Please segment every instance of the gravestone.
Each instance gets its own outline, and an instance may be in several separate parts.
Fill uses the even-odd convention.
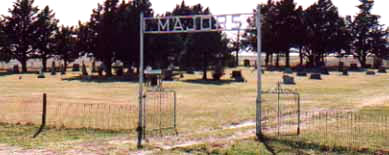
[[[163,71],[163,80],[168,81],[173,81],[173,71],[171,69],[167,69]]]
[[[39,72],[38,78],[45,78],[44,72],[42,67]]]
[[[321,80],[321,74],[319,73],[313,73],[310,75],[310,79],[315,80]]]
[[[379,66],[378,73],[387,73],[386,68],[381,66],[380,68]]]
[[[51,71],[51,75],[56,75],[56,68],[55,61],[53,61],[52,64]]]
[[[324,67],[320,69],[320,73],[324,75],[329,75],[330,74],[328,70],[328,68]]]
[[[303,71],[298,71],[297,74],[297,76],[306,77],[307,76],[307,72]]]
[[[376,75],[376,72],[372,71],[368,71],[367,70],[366,75]]]
[[[19,66],[18,65],[14,65],[12,71],[12,73],[16,73],[16,74],[20,73],[19,68]]]
[[[247,67],[251,67],[250,60],[246,59],[244,61],[244,66]]]
[[[124,70],[122,66],[116,66],[115,69],[115,74],[118,76],[123,76],[124,72],[123,70]]]
[[[358,67],[356,63],[352,63],[350,66],[350,70],[356,71],[357,69],[358,71]]]
[[[103,73],[106,69],[105,63],[104,65],[103,63],[101,64],[100,65],[97,69],[98,74],[99,76],[103,76]]]
[[[86,67],[84,63],[82,63],[82,75],[84,76],[88,76],[88,73]]]
[[[285,68],[284,71],[285,74],[293,74],[293,70],[292,69],[288,67],[289,68]]]
[[[339,62],[338,67],[338,71],[342,72],[344,69],[344,62]]]
[[[189,67],[191,68],[187,68],[186,71],[187,74],[194,74],[195,73],[193,68]]]
[[[347,69],[343,69],[342,74],[344,76],[348,76],[349,74]]]
[[[80,70],[80,65],[78,64],[73,64],[72,69],[73,72],[79,72]]]
[[[92,66],[91,71],[92,73],[96,73],[97,72],[96,67],[96,62],[94,61],[93,60],[92,64],[91,68]]]
[[[231,78],[232,78],[237,82],[245,82],[245,80],[243,76],[242,77],[242,73],[241,70],[234,70],[236,71],[232,71]]]
[[[283,83],[287,85],[292,85],[296,84],[294,80],[294,77],[287,75],[283,75]]]
[[[62,64],[61,63],[60,68],[61,75],[65,75],[66,74],[66,70],[64,65]]]

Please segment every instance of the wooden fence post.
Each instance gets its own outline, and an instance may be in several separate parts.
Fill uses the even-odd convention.
[[[38,131],[34,134],[33,138],[35,138],[42,132],[44,127],[45,127],[46,121],[46,113],[47,105],[47,101],[46,97],[47,97],[45,93],[43,95],[43,105],[42,118],[42,122],[40,127]]]

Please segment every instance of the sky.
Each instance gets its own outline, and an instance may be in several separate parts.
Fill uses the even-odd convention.
[[[60,24],[67,25],[77,25],[79,20],[85,22],[89,20],[93,8],[96,8],[97,3],[101,3],[105,0],[35,0],[35,4],[42,8],[47,5],[55,11],[56,17],[60,20]],[[209,7],[214,15],[220,14],[243,13],[251,13],[258,3],[266,3],[267,0],[185,0],[186,5],[193,5],[199,3],[206,7]],[[355,6],[359,5],[359,0],[333,0],[334,5],[338,7],[339,12],[341,16],[350,15],[355,16],[359,10]],[[389,12],[387,8],[389,5],[389,0],[375,0],[375,5],[371,13],[377,14],[381,16],[380,23],[389,26]],[[176,4],[180,4],[183,0],[150,0],[152,4],[152,7],[157,14],[161,14],[167,11],[171,11],[175,8]],[[13,4],[16,0],[0,0],[0,15],[8,15],[8,8],[11,8]],[[294,0],[297,4],[303,6],[304,9],[318,0]]]

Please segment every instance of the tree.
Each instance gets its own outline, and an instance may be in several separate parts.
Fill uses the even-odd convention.
[[[3,48],[9,43],[5,42],[7,41],[5,32],[4,31],[4,24],[3,24],[4,22],[2,18],[0,16],[0,61],[3,61],[8,62],[11,58],[9,54],[5,52],[4,52]]]
[[[47,6],[37,15],[37,21],[35,22],[36,32],[36,39],[34,47],[37,49],[36,53],[34,57],[39,58],[41,59],[43,68],[43,71],[47,71],[47,60],[52,57],[53,57],[55,53],[54,49],[55,43],[55,34],[57,29],[58,29],[57,25],[58,21],[59,20],[55,19],[55,15],[51,9]]]
[[[368,54],[374,53],[373,50],[378,50],[375,48],[380,48],[381,44],[382,44],[380,40],[385,36],[385,34],[382,28],[378,21],[380,17],[371,13],[371,10],[374,4],[374,1],[368,0],[359,0],[362,4],[357,7],[361,10],[360,11],[352,23],[352,35],[354,39],[352,44],[354,52],[353,53],[354,56],[357,57],[362,67],[366,67],[366,62]],[[374,52],[381,51],[379,50]]]
[[[222,32],[199,32],[201,33],[185,34],[181,34],[179,37],[183,38],[185,47],[180,53],[179,60],[181,66],[185,68],[201,68],[203,72],[202,80],[208,80],[207,72],[210,66],[214,66],[220,63],[224,64],[223,60],[227,58],[230,53],[227,47],[229,41],[226,37]],[[192,6],[186,6],[183,0],[182,5],[177,5],[175,9],[172,11],[172,15],[206,15],[211,14],[209,8],[204,8],[199,4]],[[199,24],[199,22],[194,23],[188,22],[184,20],[182,22],[185,28],[187,24]],[[211,18],[212,22],[216,22],[216,20]]]
[[[67,64],[71,62],[72,62],[79,57],[79,50],[82,48],[77,48],[77,44],[80,40],[79,39],[76,35],[77,33],[74,27],[62,26],[57,30],[55,37],[55,49],[56,53],[55,53],[58,57],[64,61],[64,67],[66,72]]]
[[[314,66],[319,67],[325,64],[325,60],[324,59],[328,54],[335,53],[348,48],[348,42],[349,38],[346,36],[347,32],[344,18],[339,17],[338,11],[337,9],[330,0],[320,0],[308,8],[305,12],[305,23],[307,31],[306,38],[307,38],[306,45],[306,50],[304,54],[308,59],[308,65],[314,67]]]
[[[11,16],[5,16],[4,29],[5,35],[6,33],[7,45],[2,47],[2,51],[6,53],[16,59],[21,63],[22,67],[22,72],[27,72],[27,60],[31,58],[36,51],[37,50],[33,48],[36,41],[36,33],[37,27],[36,29],[37,14],[40,10],[35,6],[33,6],[34,0],[17,0],[14,4],[12,9],[9,9]]]

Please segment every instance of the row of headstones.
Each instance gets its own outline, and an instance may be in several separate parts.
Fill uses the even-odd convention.
[[[286,68],[288,69],[285,69],[283,77],[283,83],[286,84],[295,84],[294,77],[287,74],[292,74],[293,72],[290,68]],[[329,69],[324,68],[323,70],[322,68],[320,73],[311,73],[310,75],[310,79],[316,80],[320,80],[322,79],[321,77],[322,73],[324,75],[328,75],[330,74],[328,70]],[[297,76],[301,76],[306,77],[308,73],[302,70],[298,70],[296,74]],[[380,67],[378,70],[378,73],[387,73],[386,69],[384,67]],[[343,69],[339,71],[341,71],[343,76],[348,76],[349,74],[347,69]],[[376,72],[374,71],[368,71],[367,70],[366,75],[376,75]]]

